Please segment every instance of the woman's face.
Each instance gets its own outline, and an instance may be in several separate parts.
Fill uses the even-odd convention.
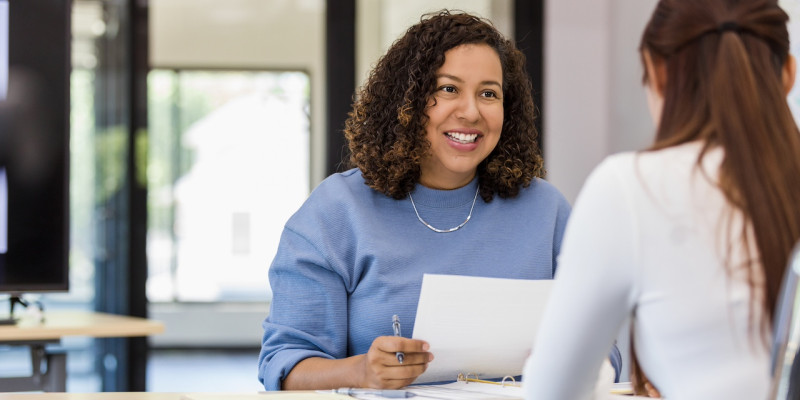
[[[495,50],[485,44],[465,44],[448,50],[445,54],[445,62],[436,73],[437,78],[436,89],[425,110],[429,119],[426,128],[427,138],[432,145],[421,165],[420,183],[428,187],[438,189],[455,189],[468,184],[475,176],[479,163],[485,159],[498,143],[502,130],[504,114],[502,84],[502,68],[500,60]]]

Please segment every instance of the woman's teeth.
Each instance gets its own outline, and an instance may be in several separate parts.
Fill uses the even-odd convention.
[[[456,132],[444,132],[450,139],[463,144],[474,143],[478,136],[477,134],[468,134]]]

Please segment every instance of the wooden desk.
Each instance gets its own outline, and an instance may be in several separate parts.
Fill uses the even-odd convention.
[[[246,393],[162,393],[140,392],[91,393],[87,394],[65,393],[48,393],[40,394],[30,393],[8,394],[0,393],[0,400],[352,400],[352,397],[338,394],[323,394],[312,391],[286,391],[282,392]]]
[[[60,340],[63,336],[114,337],[135,337],[161,333],[164,331],[164,326],[161,322],[140,318],[93,312],[79,311],[54,311],[45,313],[43,323],[32,317],[23,317],[16,325],[0,326],[0,343],[14,344],[7,342],[41,340]]]
[[[43,322],[33,316],[24,316],[16,325],[0,326],[0,344],[30,346],[33,370],[31,376],[0,378],[0,391],[24,391],[39,390],[61,392],[66,391],[66,354],[48,354],[45,350],[45,345],[60,342],[61,338],[68,336],[111,337],[139,337],[164,332],[164,325],[160,322],[141,318],[83,311],[54,311],[45,313]],[[41,372],[42,361],[46,361],[46,372]]]
[[[0,400],[347,400],[352,398],[348,396],[333,394],[323,394],[307,391],[289,391],[285,392],[245,393],[162,393],[128,392],[78,394],[74,393],[14,394],[6,394],[0,393]],[[655,399],[636,396],[609,395],[606,400],[653,400]]]

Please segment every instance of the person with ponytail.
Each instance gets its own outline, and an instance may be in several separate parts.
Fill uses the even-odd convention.
[[[639,47],[645,71],[644,84],[656,129],[655,142],[648,150],[614,155],[603,161],[591,174],[577,199],[565,232],[555,285],[531,354],[525,365],[523,382],[526,399],[590,399],[599,366],[629,316],[635,354],[634,383],[648,382],[667,399],[765,399],[769,391],[771,330],[774,308],[791,249],[800,237],[800,135],[785,98],[794,83],[795,59],[789,54],[788,17],[775,0],[660,0],[646,27]]]

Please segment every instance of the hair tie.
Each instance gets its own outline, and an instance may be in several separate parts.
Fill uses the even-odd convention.
[[[721,34],[727,31],[729,31],[740,32],[741,30],[740,26],[735,22],[731,21],[726,21],[717,26],[717,32]]]

